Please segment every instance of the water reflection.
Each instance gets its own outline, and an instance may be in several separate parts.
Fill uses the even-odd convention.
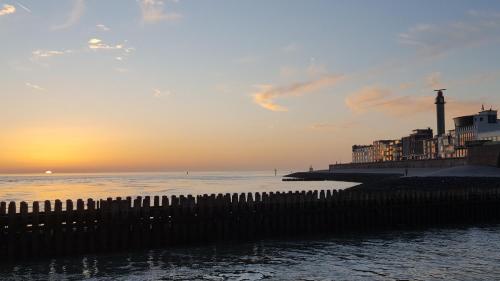
[[[500,261],[500,225],[489,225],[480,227],[462,228],[432,229],[424,231],[391,231],[368,235],[363,234],[329,237],[319,237],[297,240],[271,240],[242,244],[221,244],[199,247],[178,248],[106,255],[94,255],[81,258],[65,258],[46,261],[36,261],[17,265],[1,266],[0,271],[0,280],[78,280],[84,278],[94,280],[298,280],[428,280],[436,279],[457,280],[494,280],[499,276],[500,270],[497,266]]]
[[[352,186],[352,183],[326,181],[322,182],[282,182],[281,177],[269,172],[208,172],[192,173],[188,176],[183,173],[135,173],[113,174],[54,174],[50,176],[42,175],[18,175],[0,176],[0,201],[23,201],[31,202],[35,200],[41,201],[45,200],[91,198],[97,199],[111,197],[141,196],[168,195],[215,193],[253,192],[325,189],[340,189]]]

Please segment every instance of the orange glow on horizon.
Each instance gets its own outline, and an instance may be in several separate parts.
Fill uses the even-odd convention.
[[[206,170],[251,170],[302,167],[312,157],[324,157],[324,152],[312,146],[303,147],[304,138],[280,139],[272,134],[261,136],[235,134],[230,132],[223,136],[221,132],[216,133],[180,134],[175,134],[166,130],[159,132],[130,127],[119,132],[118,129],[81,127],[36,127],[13,130],[6,133],[6,138],[0,139],[0,146],[4,148],[5,153],[0,154],[0,173],[36,173],[50,169],[59,173],[88,172],[109,172]],[[329,139],[320,139],[321,145],[327,145]],[[289,151],[295,151],[292,155]],[[305,133],[304,137],[309,138]]]

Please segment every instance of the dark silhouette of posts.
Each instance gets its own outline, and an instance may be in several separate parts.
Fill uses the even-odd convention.
[[[98,201],[77,199],[76,206],[72,200],[66,200],[64,210],[61,200],[55,200],[53,210],[50,201],[44,201],[43,213],[38,202],[34,202],[30,211],[26,202],[20,202],[18,211],[15,202],[0,202],[0,259],[5,260],[116,251],[154,247],[169,247],[186,244],[198,244],[229,240],[236,241],[325,232],[337,233],[349,231],[369,231],[382,228],[417,227],[455,223],[470,223],[500,219],[500,187],[480,188],[470,187],[442,190],[385,190],[379,191],[343,190],[297,191],[207,195],[165,196],[144,197],[110,198]]]

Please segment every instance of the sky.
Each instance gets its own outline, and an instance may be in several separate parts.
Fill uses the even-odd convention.
[[[329,163],[350,161],[352,144],[368,144],[377,139],[397,139],[417,128],[436,128],[433,89],[445,88],[447,129],[453,129],[452,117],[476,113],[484,105],[495,109],[500,107],[500,1],[381,1],[281,0],[265,1],[116,0],[0,0],[0,173],[42,172],[46,170],[63,172],[273,170],[306,170],[311,165],[316,169],[326,168]]]

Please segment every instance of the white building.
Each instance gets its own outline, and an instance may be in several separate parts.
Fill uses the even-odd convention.
[[[485,140],[500,141],[500,120],[497,119],[497,111],[492,109],[488,110],[483,110],[477,114],[454,118],[455,128],[455,151],[456,157],[463,157],[467,156],[467,143],[471,141],[480,140]]]
[[[483,110],[478,114],[474,116],[474,125],[476,132],[476,136],[477,140],[485,140],[500,141],[500,120],[497,119],[497,110]]]

